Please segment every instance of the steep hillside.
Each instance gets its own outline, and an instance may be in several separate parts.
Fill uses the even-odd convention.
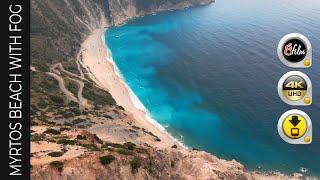
[[[63,61],[74,60],[77,56],[81,43],[88,34],[93,30],[98,28],[107,27],[120,24],[129,19],[149,13],[162,10],[182,8],[194,5],[210,3],[212,0],[135,0],[61,0],[57,1],[47,0],[31,0],[31,24],[33,59],[32,64],[36,67]],[[46,57],[42,48],[52,53]],[[42,65],[37,64],[41,60]]]
[[[31,138],[31,179],[159,179],[252,179],[256,177],[260,179],[268,177],[272,179],[289,179],[289,177],[276,174],[270,174],[248,173],[242,165],[235,161],[228,161],[222,160],[205,152],[187,149],[177,144],[171,144],[165,149],[157,147],[163,140],[151,131],[141,126],[130,113],[116,103],[112,95],[92,79],[88,71],[81,63],[84,49],[80,50],[82,44],[94,30],[119,25],[129,19],[157,11],[182,8],[209,3],[213,0],[31,0]],[[294,175],[298,179],[301,175]]]
[[[32,69],[31,78],[31,97],[32,113],[46,106],[52,106],[56,105],[68,107],[68,102],[74,102],[87,107],[99,101],[101,105],[115,105],[113,98],[106,92],[102,92],[96,85],[91,82],[90,78],[85,77],[86,72],[83,72],[78,61],[81,57],[80,50],[81,44],[84,40],[93,30],[120,24],[131,18],[157,11],[175,8],[182,8],[188,6],[212,2],[209,0],[153,0],[149,1],[137,0],[61,0],[57,1],[47,0],[31,0],[31,71]],[[56,81],[60,82],[57,85]]]

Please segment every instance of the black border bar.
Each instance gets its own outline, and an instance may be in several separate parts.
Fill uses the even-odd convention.
[[[6,47],[1,50],[2,52],[6,52],[6,57],[2,58],[3,62],[6,62],[6,66],[1,66],[6,68],[8,73],[7,78],[7,87],[2,87],[8,89],[7,97],[8,101],[5,104],[8,110],[6,111],[1,111],[2,118],[1,127],[5,130],[1,130],[1,136],[4,140],[2,148],[5,152],[1,154],[6,157],[2,159],[3,167],[7,167],[1,173],[1,179],[30,179],[30,0],[8,0],[5,8],[7,13],[7,24],[2,26],[3,28],[7,27],[8,33]]]

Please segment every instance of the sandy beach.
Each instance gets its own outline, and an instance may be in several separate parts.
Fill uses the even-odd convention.
[[[51,127],[62,133],[58,135],[48,134],[44,136],[49,140],[51,138],[64,137],[72,140],[76,139],[78,144],[72,145],[62,144],[40,140],[31,143],[31,152],[33,156],[31,160],[33,179],[61,179],[61,177],[72,177],[72,179],[97,179],[97,177],[110,177],[110,174],[115,174],[117,179],[122,176],[125,177],[119,179],[125,179],[132,176],[132,172],[129,164],[126,164],[132,156],[117,152],[115,148],[111,151],[94,151],[80,145],[96,142],[98,144],[94,137],[95,134],[105,142],[119,143],[132,142],[146,150],[148,155],[139,153],[135,155],[145,159],[147,162],[151,155],[152,159],[157,158],[152,166],[161,172],[161,176],[174,174],[182,179],[221,179],[221,177],[228,177],[225,179],[299,179],[303,176],[300,174],[295,174],[289,177],[279,173],[272,172],[268,173],[252,172],[248,172],[243,165],[234,160],[229,161],[222,159],[203,151],[192,150],[181,144],[166,132],[164,128],[148,116],[147,111],[123,80],[112,59],[111,54],[107,49],[103,41],[105,29],[100,29],[93,32],[84,42],[81,49],[79,62],[86,70],[87,75],[99,86],[112,94],[118,105],[124,107],[126,111],[122,113],[117,120],[106,120],[100,117],[95,117],[90,120],[96,123],[88,129],[77,129],[61,131],[61,128],[39,125],[32,128],[34,134],[42,134]],[[160,142],[148,133],[140,134],[130,139],[131,131],[126,131],[128,127],[132,128],[133,124],[158,137]],[[113,154],[116,159],[112,166],[101,165],[99,161],[99,156],[107,154]],[[59,161],[63,162],[63,171],[61,172],[55,170],[46,165],[54,161]],[[145,168],[140,168],[139,173],[134,175],[134,179],[147,179],[150,175],[146,172]],[[56,157],[48,154],[55,152],[65,152],[60,156]],[[79,140],[78,135],[83,135],[89,139]],[[111,111],[118,109],[120,107],[111,107]],[[172,145],[179,145],[174,149]],[[130,119],[133,123],[128,124]]]
[[[136,124],[157,136],[162,140],[160,141],[155,141],[148,138],[143,138],[144,142],[158,148],[169,150],[165,152],[172,152],[171,146],[175,144],[178,145],[179,152],[185,155],[190,155],[193,157],[185,158],[188,162],[184,163],[194,165],[198,167],[202,167],[207,166],[207,168],[202,168],[203,170],[197,178],[204,179],[215,176],[212,172],[219,171],[227,171],[232,166],[231,170],[236,166],[240,166],[240,169],[245,168],[241,164],[235,161],[226,161],[203,151],[192,151],[187,147],[173,138],[170,134],[165,131],[165,129],[148,115],[147,111],[125,82],[119,71],[114,63],[112,59],[111,52],[108,50],[104,41],[104,37],[105,29],[99,29],[92,32],[84,42],[81,48],[81,58],[80,62],[87,71],[91,79],[99,86],[109,92],[120,106],[124,107],[126,111]],[[296,173],[289,177],[277,172],[270,172],[266,173],[258,172],[251,172],[252,179],[299,179],[302,175]],[[116,136],[108,140],[117,140]],[[190,172],[198,175],[200,173]],[[184,174],[188,174],[189,172],[184,172]],[[118,135],[116,134],[112,134],[111,136]],[[205,178],[199,178],[201,177],[207,177]]]
[[[170,147],[174,144],[178,144],[182,147],[183,145],[177,141],[165,131],[165,129],[149,116],[146,110],[138,98],[134,94],[128,86],[124,81],[122,77],[112,59],[111,53],[109,51],[106,47],[104,40],[105,29],[97,29],[91,33],[82,45],[81,50],[81,63],[84,68],[89,72],[88,74],[90,77],[97,85],[111,93],[113,97],[116,101],[118,105],[122,106],[129,114],[133,116],[134,121],[141,127],[152,133],[160,138],[162,140],[159,142],[146,142],[149,144],[153,144],[157,147],[161,148],[165,148]]]

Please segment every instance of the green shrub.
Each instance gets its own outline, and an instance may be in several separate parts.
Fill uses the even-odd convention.
[[[55,129],[48,128],[45,132],[44,130],[44,133],[47,133],[55,135],[61,134],[59,133],[61,132]]]
[[[42,109],[45,109],[47,106],[47,104],[44,99],[40,97],[39,102],[38,100],[37,106]]]
[[[72,112],[68,112],[64,111],[60,114],[65,118],[69,118],[74,117],[74,114]]]
[[[109,147],[105,145],[102,145],[101,148],[108,151],[114,151],[114,149]]]
[[[70,108],[70,111],[73,112],[74,115],[77,116],[81,115],[81,113],[79,109],[77,108]]]
[[[72,126],[72,124],[68,122],[67,122],[62,123],[66,126]]]
[[[78,144],[78,145],[86,148],[90,150],[91,151],[100,151],[99,147],[98,147],[94,144]]]
[[[66,79],[65,83],[66,81],[66,87],[72,94],[77,95],[78,91],[78,87],[79,88],[77,83],[69,79]]]
[[[50,163],[50,166],[57,169],[59,172],[62,172],[63,168],[63,163],[59,161],[54,161]]]
[[[152,174],[153,172],[153,164],[152,159],[151,159],[147,161],[146,166],[147,167],[145,167],[149,174]]]
[[[158,137],[151,132],[150,132],[146,130],[144,129],[146,128],[142,128],[143,132],[150,135],[151,136],[156,137],[154,138],[160,139]]]
[[[116,143],[109,143],[107,142],[102,146],[106,147],[110,146],[116,148],[123,148],[124,146],[120,144]]]
[[[170,147],[172,148],[177,148],[177,145],[173,145],[173,146]]]
[[[64,61],[63,64],[64,69],[71,72],[75,74],[78,74],[79,76],[79,71],[76,64],[75,65],[75,61]]]
[[[87,127],[84,125],[78,125],[77,127],[83,129]]]
[[[82,140],[87,140],[86,136],[85,135],[81,136],[83,135],[77,135],[77,137],[75,138]]]
[[[133,124],[132,128],[137,130],[140,129],[141,129],[141,128],[134,125]]]
[[[98,143],[103,144],[103,141],[95,134],[94,133],[94,138]]]
[[[79,107],[79,104],[77,102],[71,101],[68,103],[69,108],[70,107]]]
[[[36,134],[31,134],[30,139],[30,141],[35,142],[42,141],[44,139],[45,135],[43,134],[38,134],[34,133]]]
[[[108,119],[113,119],[112,116],[110,116],[106,114],[105,114],[102,116]]]
[[[48,156],[55,157],[59,157],[63,155],[65,153],[56,151],[55,152],[51,152],[47,154]]]
[[[93,104],[96,105],[103,105],[101,106],[108,105],[115,105],[116,103],[115,101],[109,92],[103,90],[98,88],[91,83],[87,83],[86,81],[83,91],[83,96],[89,100],[95,103]]]
[[[31,121],[30,125],[33,126],[39,125],[38,124],[36,121],[32,120]]]
[[[62,97],[56,95],[52,95],[51,97],[50,95],[50,99],[55,103],[61,105],[65,102],[64,101]]]
[[[37,113],[37,111],[32,108],[30,110],[30,116],[35,116]]]
[[[74,119],[72,122],[73,125],[78,124],[79,124],[86,121],[85,119],[77,118],[78,119]]]
[[[172,168],[175,166],[175,162],[173,161],[172,160],[170,164]]]
[[[133,155],[133,151],[131,150],[119,148],[118,150],[117,148],[117,152],[120,154],[127,155]]]
[[[60,140],[59,139],[57,143],[59,144],[68,145],[75,145],[76,143],[76,141],[75,140],[61,139]]]
[[[122,106],[118,106],[119,109],[124,110],[125,110]]]
[[[130,142],[126,142],[125,144],[124,142],[124,147],[129,150],[134,150],[136,145],[134,143]]]
[[[136,157],[134,157],[130,163],[131,168],[132,172],[133,173],[137,172],[141,165],[141,161],[140,158]]]
[[[58,90],[59,89],[58,84],[59,83],[56,83],[54,79],[51,79],[51,77],[46,77],[45,79],[44,77],[38,86],[42,87],[46,92],[53,92]],[[45,71],[47,71],[46,69]]]
[[[42,122],[48,124],[53,124],[53,125],[56,123],[46,120],[50,118],[49,117],[43,113],[41,113],[38,117],[37,115],[37,119]]]
[[[60,132],[65,131],[69,131],[71,129],[67,127],[61,127],[60,130]]]
[[[61,114],[61,116],[64,112],[65,114],[65,109],[63,108],[58,107],[57,112],[57,114]]]
[[[101,164],[105,165],[109,164],[116,159],[115,158],[113,155],[106,155],[108,156],[103,156],[99,158],[99,159],[101,163]]]
[[[136,152],[141,153],[147,154],[148,152],[148,150],[144,148],[136,148]]]

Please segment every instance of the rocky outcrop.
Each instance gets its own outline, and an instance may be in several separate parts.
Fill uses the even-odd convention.
[[[210,3],[213,0],[53,0],[31,0],[31,44],[36,43],[38,40],[43,41],[51,48],[52,56],[56,56],[56,58],[50,58],[50,61],[45,63],[51,63],[51,64],[76,58],[78,52],[81,44],[86,36],[95,29],[117,25],[122,23],[129,19],[158,11],[182,8],[197,5]],[[34,61],[31,63],[36,67],[40,65]],[[31,50],[37,51],[35,48]]]
[[[131,18],[148,14],[159,11],[174,9],[179,9],[196,5],[201,5],[208,4],[212,2],[212,0],[147,0],[149,1],[141,0],[127,0],[123,1],[115,0],[109,0],[109,2],[110,18],[113,25],[118,25]]]
[[[83,117],[85,113],[92,118],[94,113],[99,121],[94,124],[103,124],[104,119],[110,120],[115,118],[109,112],[117,115],[122,114],[125,118],[126,114],[123,108],[115,105],[113,100],[108,93],[108,98],[102,103],[106,109],[96,110],[102,107],[100,104],[91,108],[78,111],[76,103],[70,108],[70,102],[63,99],[60,91],[52,77],[46,74],[54,64],[58,64],[65,68],[67,73],[63,74],[63,70],[56,73],[61,78],[68,79],[68,74],[80,75],[84,74],[78,71],[79,67],[76,60],[81,57],[80,49],[83,41],[94,30],[121,24],[129,19],[158,11],[182,8],[209,3],[213,0],[31,0],[31,53],[32,75],[31,100],[32,122],[33,126],[45,125],[51,128],[58,128],[60,125],[47,119],[59,120],[77,115],[78,119],[73,121],[80,121],[79,117]],[[226,161],[204,152],[183,149],[179,150],[175,148],[163,150],[149,145],[138,146],[133,149],[120,144],[110,143],[115,147],[103,146],[108,142],[100,140],[91,140],[89,145],[80,143],[87,140],[82,140],[83,134],[74,134],[72,139],[61,139],[71,135],[70,129],[77,133],[82,125],[77,126],[70,124],[68,128],[60,127],[60,131],[64,132],[63,136],[55,135],[46,135],[42,132],[33,132],[32,139],[41,148],[33,154],[39,160],[47,162],[48,158],[41,145],[50,142],[60,152],[89,149],[77,156],[71,156],[58,162],[37,164],[31,168],[31,179],[109,179],[255,179],[266,179],[289,179],[294,178],[276,174],[267,175],[256,173],[248,173],[242,165],[235,161]],[[77,80],[81,80],[85,87],[90,86],[85,94],[93,101],[107,96],[91,85],[90,81],[82,77]],[[111,155],[115,158],[107,164],[102,164],[100,157]],[[116,121],[117,128],[127,130],[127,126],[133,123],[124,121],[122,125]],[[131,133],[136,132],[138,127],[132,125]],[[51,129],[51,133],[56,133],[57,130]],[[69,145],[59,145],[63,143],[69,143]],[[68,107],[61,106],[64,102]],[[143,134],[147,134],[144,129]],[[78,87],[74,84],[73,88]],[[76,143],[74,139],[78,139]]]
[[[185,179],[253,179],[253,177],[250,173],[246,172],[243,166],[239,163],[235,161],[227,161],[219,159],[204,152],[193,151],[185,152],[174,151],[174,150],[161,151],[151,147],[145,154],[126,156],[114,152],[102,153],[96,153],[82,157],[77,158],[64,162],[63,167],[63,171],[60,172],[56,169],[48,165],[33,167],[32,174],[32,179],[56,179],[75,180],[84,179],[88,180],[105,179],[113,180],[124,179],[170,179],[174,180]],[[109,165],[102,165],[99,161],[99,157],[107,154],[112,155],[116,158]],[[132,168],[131,162],[134,158],[139,160],[139,166],[136,170]]]

